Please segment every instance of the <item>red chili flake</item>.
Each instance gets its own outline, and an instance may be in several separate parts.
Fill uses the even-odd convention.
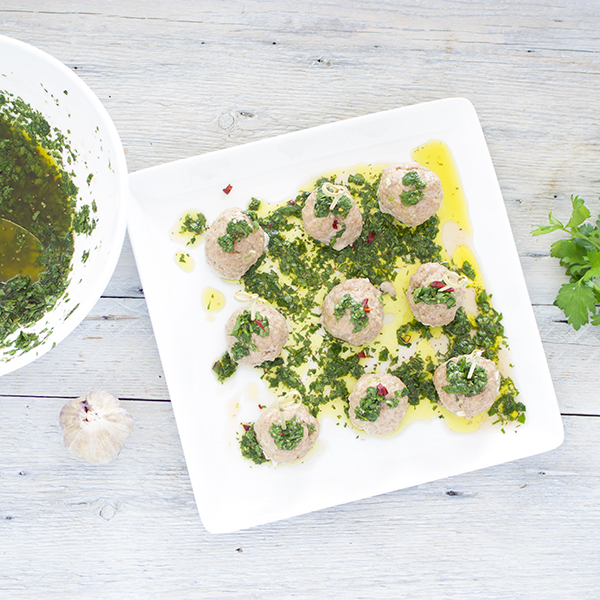
[[[262,409],[266,407],[262,406],[264,405],[258,404],[258,408],[262,410]]]
[[[370,356],[366,353],[367,352],[361,351],[357,353],[357,356],[362,359],[364,358],[368,358]]]
[[[248,431],[251,429],[251,425],[247,424],[242,424],[243,429],[247,432]]]
[[[368,299],[366,298],[363,302],[362,307],[363,305],[363,309],[365,312],[369,312],[373,309],[372,308],[368,306]]]
[[[296,203],[294,199],[292,199],[288,201],[288,204],[294,206]]]
[[[376,235],[375,231],[371,231],[366,241],[366,243],[370,243],[375,239]]]
[[[377,394],[380,396],[385,396],[389,393],[388,392],[387,388],[380,383],[377,386]]]
[[[230,184],[223,189],[223,192],[227,195],[231,192],[232,188],[232,185]]]
[[[338,223],[337,219],[334,219],[333,223],[332,224],[333,229],[337,230],[338,228]]]
[[[449,292],[454,292],[454,290],[452,287],[448,287],[447,284],[442,281],[435,281],[431,283],[430,282],[430,287],[436,288],[439,289],[447,288],[447,289],[443,291]]]
[[[411,339],[411,335],[409,334],[405,336],[400,338],[403,343],[409,343]]]
[[[262,330],[264,332],[266,332],[266,330],[262,323],[258,320],[254,320],[254,323],[258,325]]]

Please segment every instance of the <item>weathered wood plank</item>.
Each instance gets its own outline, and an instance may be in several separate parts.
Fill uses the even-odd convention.
[[[120,7],[115,3],[106,3],[87,14],[65,2],[47,13],[19,12],[19,5],[3,13],[12,33],[46,49],[77,70],[105,102],[123,137],[132,170],[169,160],[338,119],[451,95],[464,95],[472,99],[480,114],[505,189],[513,191],[512,181],[527,181],[539,196],[555,190],[560,179],[570,190],[593,165],[593,99],[598,93],[599,44],[592,1],[570,4],[563,1],[551,7],[541,3],[527,4],[531,11],[522,13],[522,4],[439,2],[434,5],[368,2],[346,7],[310,2],[250,3],[224,2],[217,9],[206,3],[180,3],[173,13],[157,3]],[[577,113],[569,123],[569,136],[564,135],[565,116]],[[70,30],[70,37],[48,35],[64,28]],[[554,139],[560,139],[561,152],[555,152]],[[523,197],[523,189],[517,186],[517,197]],[[140,78],[146,85],[140,94]]]
[[[112,277],[103,293],[103,297],[128,298],[143,298],[143,291],[131,245],[128,234],[126,234],[122,251],[119,260]]]
[[[327,598],[333,585],[338,597],[425,598],[593,598],[598,581],[600,518],[597,481],[600,476],[600,456],[588,450],[600,436],[600,419],[565,417],[566,441],[559,449],[542,455],[238,533],[214,536],[204,531],[197,514],[169,403],[125,402],[136,423],[122,454],[112,463],[101,467],[88,466],[71,457],[64,448],[57,417],[63,401],[38,402],[35,398],[4,398],[0,435],[4,445],[0,458],[0,544],[3,567],[0,577],[0,591],[5,598],[92,598],[101,588],[103,597],[134,598],[144,597],[211,598],[224,596],[238,598]]]
[[[102,298],[95,306],[89,315],[69,337],[48,353],[25,367],[0,378],[0,395],[15,395],[45,397],[77,397],[95,389],[106,389],[121,398],[143,399],[152,400],[169,398],[168,393],[146,304],[144,298]]]

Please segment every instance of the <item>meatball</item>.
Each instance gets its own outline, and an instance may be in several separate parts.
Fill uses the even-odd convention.
[[[443,197],[443,191],[440,178],[434,172],[418,163],[412,161],[399,165],[391,165],[383,169],[380,184],[378,190],[379,205],[382,212],[390,214],[399,221],[409,226],[416,226],[428,220],[440,207]]]
[[[384,317],[382,295],[380,291],[372,285],[368,279],[349,279],[333,288],[325,298],[322,307],[321,323],[330,334],[351,344],[357,346],[370,342],[375,339],[382,329]]]
[[[442,405],[455,415],[470,418],[487,410],[491,407],[499,394],[500,382],[500,374],[494,362],[483,357],[478,353],[455,357],[440,365],[435,371],[433,380]]]
[[[349,416],[353,425],[371,435],[385,435],[393,433],[399,426],[406,412],[408,404],[408,397],[400,395],[405,386],[401,379],[390,374],[365,374],[357,381],[352,392],[349,397]]]
[[[277,310],[265,304],[257,303],[254,307],[242,308],[232,314],[225,326],[227,341],[228,351],[233,360],[241,364],[255,366],[274,359],[279,356],[288,338],[288,330],[286,318]]]
[[[441,326],[449,324],[454,318],[458,309],[464,301],[467,279],[450,270],[438,263],[425,263],[419,267],[410,280],[408,289],[406,293],[411,310],[418,321],[428,326]]]
[[[302,218],[306,232],[315,239],[325,244],[330,245],[336,250],[340,250],[353,243],[361,233],[363,222],[361,213],[350,192],[346,187],[325,182],[309,195],[302,210]]]
[[[303,458],[313,446],[318,438],[320,427],[316,418],[312,416],[303,404],[292,402],[286,402],[282,404],[277,404],[263,411],[254,426],[257,440],[261,447],[266,458],[278,463],[289,463]]]
[[[256,221],[239,208],[229,208],[222,212],[213,223],[205,235],[205,246],[206,260],[221,277],[228,279],[239,279],[260,258],[266,247],[269,238]]]

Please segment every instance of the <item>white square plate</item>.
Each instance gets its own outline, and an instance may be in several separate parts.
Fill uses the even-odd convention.
[[[475,110],[468,100],[456,98],[401,108],[305,130],[136,172],[130,175],[131,206],[128,227],[158,346],[200,515],[207,530],[214,533],[234,531],[529,456],[555,448],[563,439],[562,421],[496,175]],[[170,237],[170,231],[183,212],[194,209],[202,211],[210,222],[228,206],[246,207],[252,196],[271,203],[294,198],[300,188],[321,173],[362,163],[383,164],[408,160],[413,149],[433,138],[445,142],[454,157],[468,203],[473,230],[474,249],[496,309],[501,312],[515,367],[513,378],[527,407],[526,424],[505,434],[497,427],[485,427],[471,433],[452,432],[440,419],[413,422],[399,435],[383,439],[359,439],[351,428],[337,427],[332,419],[324,418],[316,450],[301,464],[281,467],[256,466],[241,457],[236,436],[241,419],[257,420],[259,403],[269,405],[275,400],[254,369],[241,369],[222,385],[212,373],[212,364],[225,351],[224,323],[237,306],[232,296],[239,286],[222,281],[205,262],[203,244],[191,250],[196,266],[191,274],[180,270],[173,257],[180,248]],[[227,306],[211,320],[200,304],[205,287],[217,288],[226,294]],[[233,189],[228,196],[222,192],[229,183]]]

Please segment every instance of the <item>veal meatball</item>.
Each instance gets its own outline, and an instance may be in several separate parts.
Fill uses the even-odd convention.
[[[451,359],[440,365],[434,373],[434,384],[439,396],[441,404],[455,415],[470,418],[487,410],[493,405],[499,393],[500,383],[500,374],[494,362],[483,357],[476,352],[469,355],[462,355]]]
[[[457,311],[464,301],[467,279],[450,270],[438,263],[425,263],[419,267],[410,280],[408,289],[406,293],[411,310],[418,321],[428,326],[441,326],[449,324],[455,317]]]
[[[288,338],[288,329],[285,317],[277,310],[265,304],[257,303],[254,307],[242,308],[233,313],[226,324],[226,331],[228,351],[233,360],[241,364],[256,366],[264,362],[273,360],[279,356]]]
[[[254,426],[256,437],[266,458],[276,463],[289,463],[303,458],[314,445],[318,437],[320,428],[319,423],[316,418],[311,415],[303,404],[292,402],[287,402],[282,404],[277,404],[263,411]]]
[[[253,216],[247,214],[239,208],[229,208],[222,212],[213,223],[205,235],[205,251],[207,261],[221,277],[228,279],[239,279],[258,260],[265,250],[269,238]]]
[[[336,250],[340,250],[353,243],[361,233],[363,222],[361,213],[349,190],[344,186],[325,182],[312,192],[308,197],[302,210],[302,218],[306,232],[315,239],[325,244],[330,245]]]
[[[349,416],[353,425],[371,435],[385,435],[393,433],[399,426],[406,412],[408,404],[408,398],[402,395],[402,390],[406,387],[400,378],[387,374],[365,374],[357,381],[352,392],[349,397]]]
[[[399,221],[409,226],[417,226],[428,220],[440,207],[443,197],[443,191],[440,178],[434,172],[418,163],[413,161],[398,165],[392,165],[383,169],[380,184],[378,190],[379,205],[382,212],[390,214]]]
[[[371,284],[368,279],[349,279],[335,286],[326,296],[322,306],[321,323],[330,334],[351,344],[357,346],[370,342],[375,339],[382,329],[384,316],[382,296],[381,292]]]

